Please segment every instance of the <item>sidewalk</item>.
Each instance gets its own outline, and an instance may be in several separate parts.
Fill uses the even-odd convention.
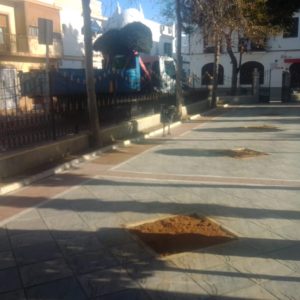
[[[298,299],[300,292],[300,159],[300,105],[269,104],[253,106],[239,106],[185,123],[173,129],[171,136],[164,137],[158,136],[136,142],[126,147],[112,150],[88,162],[80,164],[67,172],[50,177],[10,194],[0,197],[0,299],[100,299],[259,299]],[[206,215],[237,235],[238,239],[225,244],[180,254],[161,259],[128,232],[126,226],[177,214],[192,214]],[[250,158],[238,159],[227,156],[228,150],[246,148],[268,154]]]

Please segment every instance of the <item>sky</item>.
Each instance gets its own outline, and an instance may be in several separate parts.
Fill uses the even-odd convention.
[[[117,6],[118,1],[122,10],[128,8],[139,8],[139,4],[141,4],[144,12],[145,18],[158,21],[161,21],[162,18],[160,13],[161,7],[159,4],[163,1],[155,0],[102,0],[102,13],[106,16],[110,16],[115,10]]]

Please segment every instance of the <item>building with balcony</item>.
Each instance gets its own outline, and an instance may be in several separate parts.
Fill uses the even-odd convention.
[[[260,80],[261,86],[271,88],[271,97],[275,98],[279,98],[282,84],[282,77],[283,71],[289,71],[291,76],[291,88],[300,89],[300,23],[299,25],[300,11],[294,14],[292,29],[287,32],[283,32],[277,36],[271,37],[259,45],[253,43],[247,39],[239,39],[237,34],[233,42],[233,50],[238,62],[241,48],[243,48],[243,52],[241,60],[241,66],[238,83],[241,89],[247,90],[250,86],[252,82],[252,75],[254,68],[257,68],[260,74]],[[198,29],[190,35],[190,72],[193,79],[193,85],[197,87],[206,86],[208,82],[206,76],[207,73],[212,74],[214,55],[214,49],[212,41],[209,37],[203,35],[201,29]],[[231,87],[232,67],[230,58],[226,50],[226,46],[221,47],[219,86],[226,88]]]
[[[1,68],[12,68],[21,71],[28,71],[34,69],[44,68],[45,64],[46,46],[38,43],[38,18],[46,18],[52,21],[53,25],[53,42],[49,47],[50,66],[57,67],[62,57],[62,41],[59,8],[54,5],[32,0],[0,0],[0,46]]]

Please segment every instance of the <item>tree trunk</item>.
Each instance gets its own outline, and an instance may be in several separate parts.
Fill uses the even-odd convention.
[[[232,48],[231,37],[231,33],[225,36],[226,41],[227,51],[230,57],[232,65],[232,70],[231,89],[231,93],[232,95],[236,95],[237,91],[237,84],[238,66],[237,59],[233,52]]]
[[[181,38],[182,28],[181,9],[181,5],[180,0],[176,0],[176,14],[177,24],[176,37],[177,41],[176,50],[176,58],[177,62],[176,75],[176,102],[178,114],[181,119],[182,115],[182,109],[183,104],[182,85],[181,83],[182,79],[182,65],[181,44],[182,46]]]
[[[212,108],[216,107],[217,103],[217,91],[218,85],[219,69],[220,51],[220,35],[217,33],[215,33],[215,47],[214,58],[213,77],[213,82],[212,95],[211,106]]]
[[[90,145],[93,146],[101,146],[102,144],[100,134],[99,115],[98,117],[97,103],[95,91],[95,87],[93,69],[93,56],[92,43],[91,24],[91,20],[90,16],[91,12],[90,7],[90,0],[82,0],[82,4],[84,24],[84,32],[85,54],[85,66],[86,82],[88,102],[88,106],[90,127],[91,134]]]

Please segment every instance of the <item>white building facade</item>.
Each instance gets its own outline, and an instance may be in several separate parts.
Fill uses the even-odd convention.
[[[84,45],[83,26],[82,5],[81,0],[52,0],[60,9],[60,17],[62,30],[63,50],[63,57],[59,68],[84,68]],[[92,25],[94,33],[94,38],[101,32],[102,24],[105,19],[102,15],[102,11],[101,2],[98,0],[91,0],[90,4]],[[94,68],[101,68],[102,64],[102,55],[98,52],[94,52],[93,58]]]
[[[292,88],[300,88],[300,12],[294,13],[294,25],[289,32],[270,38],[266,43],[265,47],[259,49],[248,42],[245,46],[246,50],[242,56],[241,69],[239,75],[238,84],[241,89],[251,87],[251,75],[254,68],[258,68],[261,76],[260,82],[262,87],[272,87],[271,97],[278,97],[282,86],[282,75],[284,71],[289,71],[291,75],[291,82]],[[211,72],[214,59],[213,48],[206,44],[200,30],[199,29],[190,36],[190,73],[193,80],[192,84],[196,87],[206,86],[207,82],[205,75],[207,71]],[[232,70],[232,65],[224,44],[220,59],[220,68],[221,78],[219,78],[219,87],[230,88],[231,84]],[[239,51],[238,47],[239,43],[237,36],[234,43],[234,52],[239,62]]]

